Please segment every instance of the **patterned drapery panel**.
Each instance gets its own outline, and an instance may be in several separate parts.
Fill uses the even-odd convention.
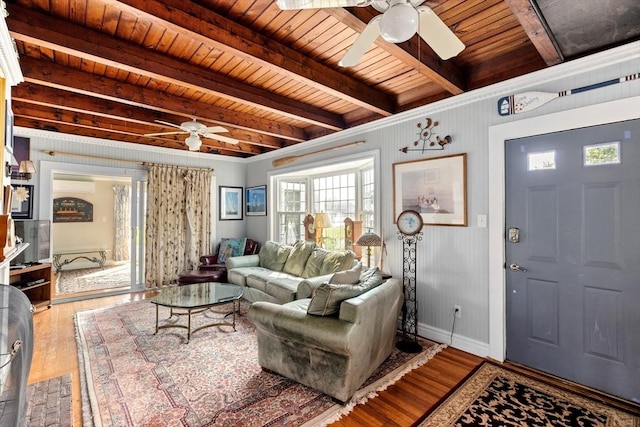
[[[128,261],[130,258],[130,239],[131,235],[130,230],[130,186],[126,185],[113,185],[114,197],[114,228],[113,261]]]
[[[145,286],[149,288],[159,286],[165,286],[175,281],[180,271],[195,268],[198,264],[200,254],[209,253],[210,219],[210,186],[213,170],[192,170],[188,168],[166,165],[149,165],[146,223]]]

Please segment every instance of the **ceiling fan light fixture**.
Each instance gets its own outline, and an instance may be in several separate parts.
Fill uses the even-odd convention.
[[[399,43],[407,41],[417,32],[419,19],[418,11],[411,5],[405,2],[400,2],[392,5],[381,17],[379,24],[380,35],[387,41],[393,43]]]
[[[186,138],[185,142],[187,146],[188,146],[190,151],[197,151],[201,148],[202,143],[200,139],[197,135],[190,135],[190,136]]]

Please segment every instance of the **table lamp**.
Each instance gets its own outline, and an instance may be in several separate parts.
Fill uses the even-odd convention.
[[[376,234],[370,230],[360,236],[355,243],[356,245],[363,246],[367,247],[367,267],[371,267],[371,247],[377,247],[382,246],[382,239]]]
[[[314,221],[315,228],[318,232],[317,236],[319,247],[323,247],[324,236],[323,235],[323,229],[327,228],[331,228],[333,226],[329,214],[324,212],[316,214]]]

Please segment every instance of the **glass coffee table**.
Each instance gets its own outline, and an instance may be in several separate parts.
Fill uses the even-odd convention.
[[[243,291],[241,286],[226,283],[206,282],[165,288],[157,295],[150,300],[156,307],[156,334],[159,329],[170,328],[182,328],[187,329],[187,343],[189,343],[192,334],[202,329],[215,326],[231,326],[235,330],[236,311],[239,311],[239,300],[242,295]],[[191,318],[193,314],[201,313],[213,307],[229,303],[232,303],[232,312],[224,316],[222,320],[200,326],[192,330],[191,325]],[[159,309],[160,305],[170,308],[170,319],[174,316],[187,315],[187,325],[174,323],[159,325]],[[224,320],[229,315],[233,315],[232,322]]]

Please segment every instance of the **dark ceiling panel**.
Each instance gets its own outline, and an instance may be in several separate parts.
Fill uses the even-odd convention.
[[[570,59],[635,40],[640,39],[640,0],[535,0],[535,1],[565,59]]]

